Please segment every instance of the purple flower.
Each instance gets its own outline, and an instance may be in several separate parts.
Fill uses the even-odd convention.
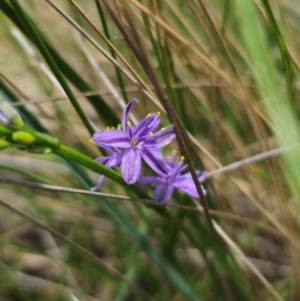
[[[121,157],[121,167],[123,177],[126,183],[133,184],[137,181],[141,173],[142,159],[156,172],[159,173],[164,172],[163,157],[157,148],[159,148],[170,143],[175,137],[173,126],[166,128],[162,128],[159,132],[154,133],[157,129],[160,122],[159,113],[149,113],[135,128],[128,119],[128,113],[132,110],[133,106],[139,100],[135,99],[132,99],[123,110],[121,123],[122,127],[122,130],[111,129],[95,133],[92,138],[93,142],[101,147],[105,146],[108,147],[123,149]]]
[[[177,164],[176,163],[177,155],[173,155],[169,160],[162,162],[165,166],[164,171],[158,173],[158,176],[153,176],[141,177],[138,182],[144,185],[156,184],[154,192],[154,201],[158,204],[162,205],[167,203],[171,196],[175,188],[179,189],[194,197],[199,198],[197,190],[191,175],[189,172],[183,175],[180,174],[188,167],[183,162],[184,157],[181,157],[181,161]],[[199,181],[202,182],[205,180],[205,176],[204,172],[196,171]],[[206,191],[201,185],[204,196],[206,193]]]
[[[116,168],[120,166],[121,165],[121,161],[122,155],[121,151],[114,147],[103,146],[101,147],[105,149],[111,153],[107,156],[99,157],[94,160],[108,167],[112,168]],[[91,188],[91,191],[95,191],[99,189],[103,183],[105,179],[105,175],[101,175],[96,186]]]

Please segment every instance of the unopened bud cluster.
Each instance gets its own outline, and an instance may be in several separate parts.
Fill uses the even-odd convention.
[[[0,150],[9,147],[16,147],[20,149],[35,153],[51,153],[53,148],[59,147],[59,143],[58,139],[46,134],[33,131],[26,126],[24,124],[20,116],[16,110],[0,96]]]

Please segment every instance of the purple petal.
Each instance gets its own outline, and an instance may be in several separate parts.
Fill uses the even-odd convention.
[[[116,168],[120,166],[122,161],[122,156],[121,154],[117,154],[116,156],[115,154],[107,164],[107,167]]]
[[[95,143],[101,147],[101,146],[105,145],[109,147],[113,147],[128,148],[131,146],[130,141],[128,136],[125,132],[118,130],[107,130],[102,132],[98,132],[93,135],[92,139]]]
[[[178,159],[178,154],[173,154],[171,158],[172,159],[170,159],[166,161],[167,169],[168,170],[170,175],[171,175],[172,179],[176,179],[187,167],[187,165],[184,165],[184,161],[182,160],[181,159],[177,165],[176,166],[177,157]]]
[[[153,120],[152,123],[147,127],[149,127],[149,131],[152,132],[156,131],[160,123],[160,118],[157,116],[160,116],[156,114],[156,116]]]
[[[135,98],[131,100],[125,107],[122,113],[122,116],[121,123],[123,131],[127,132],[128,125],[127,124],[129,111],[130,113],[132,109],[134,104],[139,101]]]
[[[101,175],[96,186],[91,188],[90,190],[93,191],[95,191],[99,189],[102,185],[105,179],[105,176],[103,175]]]
[[[106,164],[110,161],[111,157],[109,156],[104,156],[102,157],[96,158],[95,161],[97,161],[99,163],[103,165],[108,165]]]
[[[138,182],[143,185],[156,184],[161,184],[162,182],[161,178],[156,176],[145,176],[147,177],[143,177],[139,178]]]
[[[176,136],[174,133],[174,129],[173,126],[169,126],[171,127],[166,128],[163,130],[161,130],[153,135],[154,136],[149,136],[149,138],[143,143],[146,145],[152,146],[158,148],[169,144]]]
[[[109,156],[100,157],[96,159],[95,160],[101,164],[107,166],[107,167],[116,168],[120,166],[121,165],[121,161],[122,157],[121,153],[115,153]]]
[[[160,119],[159,119],[157,114],[155,113],[150,113],[148,117],[148,115],[140,121],[134,133],[134,137],[135,136],[137,140],[142,137],[146,135],[148,136],[150,132],[154,132],[157,128],[160,122]]]
[[[154,199],[155,203],[162,205],[167,203],[167,202],[170,198],[174,190],[174,188],[170,185],[164,184],[160,184],[158,185],[157,185],[154,191]]]
[[[144,146],[140,151],[140,153],[142,157],[149,167],[159,175],[161,176],[165,176],[166,174],[166,168],[164,159],[161,153],[154,147]]]
[[[206,178],[205,172],[196,170],[196,173],[198,177],[200,183],[204,182]],[[188,178],[192,178],[191,174],[190,173],[186,173],[186,174],[180,176],[181,180]]]
[[[107,145],[98,143],[97,145],[106,150],[111,154],[112,153],[121,153],[121,152],[118,148],[109,146]]]
[[[176,167],[176,162],[177,164],[176,160],[178,156],[176,153],[175,155],[173,154],[170,158],[169,156],[167,160],[165,160],[165,164],[168,171],[172,173],[172,172]]]
[[[189,177],[189,178],[185,176],[186,177],[178,177],[172,184],[172,186],[185,192],[190,195],[194,197],[199,198],[199,196],[196,187],[192,178],[193,177]],[[206,191],[201,185],[204,196],[206,193]]]
[[[122,161],[122,174],[124,179],[126,183],[130,184],[134,184],[138,179],[140,175],[141,171],[142,164],[141,161],[141,156],[138,149],[134,148],[128,148],[130,149],[125,149],[123,154]]]
[[[1,111],[3,110],[0,110],[0,122],[6,125],[7,125],[11,122],[10,121],[6,115]]]
[[[203,171],[196,171],[198,178],[200,182],[201,183],[205,181],[206,179],[206,173]]]

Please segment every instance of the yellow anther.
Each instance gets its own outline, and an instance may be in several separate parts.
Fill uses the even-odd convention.
[[[162,129],[161,127],[161,131],[164,131],[165,130],[164,126]]]
[[[115,130],[115,127],[111,127],[111,130]]]
[[[127,121],[127,125],[130,126],[131,126],[131,122],[129,121]]]
[[[167,160],[171,160],[171,156],[167,156]]]
[[[173,154],[177,154],[177,150],[175,149],[173,149],[172,152]]]
[[[166,141],[165,144],[165,145],[169,145],[170,143],[170,141]]]
[[[88,141],[88,142],[93,143],[94,143],[93,139],[91,137]]]
[[[106,130],[110,130],[110,127],[106,127]]]
[[[153,136],[153,132],[149,132],[149,136]]]
[[[182,156],[180,158],[181,161],[185,160],[185,158],[186,157]]]
[[[157,114],[159,117],[161,113],[158,111]]]
[[[147,116],[147,118],[151,117],[151,113],[148,113],[150,114],[147,114],[146,118]]]

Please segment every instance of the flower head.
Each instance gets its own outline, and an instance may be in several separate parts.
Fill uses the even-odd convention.
[[[95,133],[92,138],[95,144],[102,146],[118,149],[123,149],[121,156],[121,167],[123,177],[126,183],[133,184],[137,181],[141,173],[142,159],[157,173],[163,172],[165,167],[161,162],[163,161],[163,157],[157,148],[159,148],[170,143],[175,137],[173,126],[155,132],[157,129],[160,122],[159,113],[151,113],[141,120],[135,128],[128,119],[128,115],[132,109],[134,104],[139,101],[136,99],[132,99],[123,110],[121,124],[122,126],[122,130],[113,129]]]
[[[179,189],[194,197],[199,198],[197,190],[191,175],[189,172],[183,175],[180,174],[188,167],[183,162],[184,158],[182,156],[179,163],[177,165],[177,155],[173,153],[173,156],[169,158],[169,160],[163,162],[164,168],[160,169],[164,171],[159,172],[157,176],[153,176],[141,177],[138,182],[144,185],[156,184],[154,192],[154,201],[158,204],[162,205],[167,203],[173,193],[174,189]],[[200,182],[202,182],[205,180],[205,176],[204,172],[196,171]],[[206,190],[202,187],[203,194],[206,194]]]

